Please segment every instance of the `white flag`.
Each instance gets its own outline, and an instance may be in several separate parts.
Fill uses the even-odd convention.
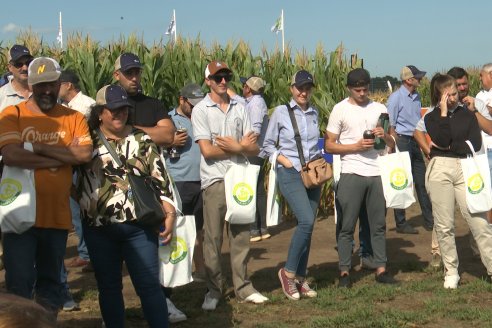
[[[271,31],[275,33],[277,33],[283,30],[283,26],[282,17],[283,16],[279,17],[275,23],[271,28]]]
[[[164,33],[167,35],[173,34],[175,31],[175,22],[173,18],[170,23],[166,32]]]
[[[59,29],[58,34],[56,38],[56,39],[60,46],[60,48],[63,48],[63,40],[62,23],[62,14],[63,13],[59,12]]]

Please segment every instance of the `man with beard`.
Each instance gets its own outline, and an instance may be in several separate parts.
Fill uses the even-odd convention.
[[[167,147],[171,145],[173,141],[175,130],[174,126],[163,103],[158,99],[144,95],[141,90],[141,82],[143,67],[138,56],[132,53],[123,53],[116,59],[115,63],[113,76],[120,86],[124,88],[128,95],[128,99],[132,106],[129,113],[129,119],[135,127],[141,129],[150,136],[153,141],[159,146]]]
[[[0,88],[0,112],[7,106],[18,104],[20,102],[28,99],[31,94],[31,91],[28,84],[28,67],[33,58],[28,48],[21,45],[13,45],[10,49],[8,53],[9,60],[8,65],[8,69],[12,76],[7,77],[8,82]]]
[[[32,298],[35,294],[37,302],[56,314],[63,303],[60,275],[61,267],[65,252],[68,231],[71,227],[71,219],[69,201],[72,179],[72,166],[90,162],[92,151],[92,142],[84,115],[56,103],[60,85],[59,79],[61,71],[59,64],[51,58],[41,57],[33,60],[28,69],[28,82],[33,91],[32,97],[21,103],[5,108],[0,115],[0,149],[5,165],[35,170],[36,216],[34,226],[19,234],[13,232],[3,231],[5,275],[6,287],[8,292],[27,298]]]

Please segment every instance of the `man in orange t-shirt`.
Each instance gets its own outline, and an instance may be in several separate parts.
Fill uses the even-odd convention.
[[[5,165],[35,170],[36,206],[36,220],[34,226],[21,234],[11,233],[3,233],[6,288],[10,292],[30,299],[35,294],[39,303],[56,313],[63,303],[60,273],[66,245],[68,231],[71,227],[71,218],[69,199],[72,180],[72,166],[90,161],[92,152],[92,143],[86,121],[83,115],[56,103],[60,86],[59,77],[61,72],[59,64],[51,58],[41,57],[33,60],[28,69],[28,82],[32,87],[33,94],[31,98],[14,106],[7,107],[0,115],[0,149]],[[24,150],[23,143],[31,143],[33,151]]]

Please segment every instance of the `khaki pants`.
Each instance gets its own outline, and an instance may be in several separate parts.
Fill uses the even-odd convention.
[[[458,274],[458,268],[459,262],[457,253],[455,240],[454,207],[456,200],[460,208],[462,215],[468,224],[480,251],[482,261],[486,268],[489,275],[492,275],[492,226],[488,224],[486,213],[471,214],[468,210],[466,203],[465,189],[465,185],[459,158],[434,157],[430,162],[426,174],[426,184],[431,198],[435,223],[435,229],[441,253],[441,256],[448,275],[453,275]]]
[[[225,216],[227,209],[225,195],[224,181],[219,181],[206,188],[202,193],[204,209],[204,242],[203,246],[205,263],[208,278],[207,285],[212,297],[216,298],[220,298],[222,294],[222,286],[221,251],[223,240],[223,233],[225,220]],[[236,297],[243,300],[256,291],[253,287],[247,276],[247,260],[250,247],[250,224],[240,225],[231,225],[226,222],[230,249],[230,257],[232,272],[232,278]]]

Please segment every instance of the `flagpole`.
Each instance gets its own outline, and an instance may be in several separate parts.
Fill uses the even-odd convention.
[[[63,49],[63,40],[62,23],[62,13],[60,10],[59,15],[59,32],[58,37],[60,45],[60,48]]]
[[[176,45],[177,31],[177,24],[175,11],[173,8],[173,12],[174,28],[174,42]]]
[[[285,28],[284,23],[284,13],[282,8],[281,13],[281,23],[282,39],[282,53],[285,54],[285,43],[284,32]]]

